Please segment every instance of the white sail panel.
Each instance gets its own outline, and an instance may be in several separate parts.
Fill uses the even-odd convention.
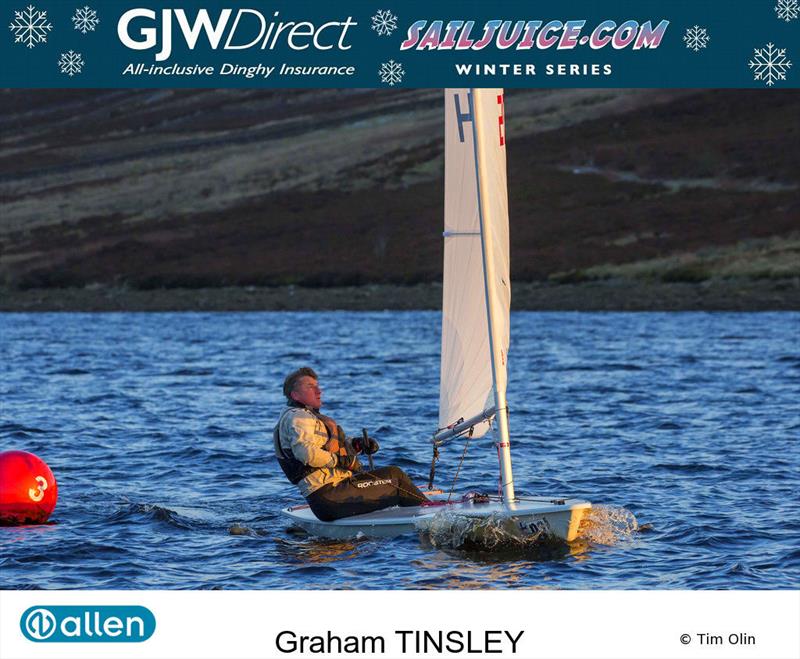
[[[495,348],[495,359],[497,363],[497,388],[505,399],[507,380],[507,358],[510,339],[510,252],[505,134],[504,96],[502,89],[482,89],[476,91],[476,102],[481,104],[479,115],[484,123],[479,134],[482,141],[480,152],[483,158],[482,172],[485,178],[481,189],[485,191],[484,206],[486,227],[492,234],[490,242],[493,254],[494,279],[488,283],[496,300],[496,313],[493,319],[498,344]]]
[[[478,184],[472,121],[474,103],[481,103],[482,120],[487,124],[482,131],[482,151],[485,161],[483,170],[489,172],[485,206],[490,212],[496,280],[489,283],[496,293],[501,311],[495,320],[500,340],[498,347],[498,389],[506,391],[506,360],[509,333],[508,320],[510,302],[508,224],[502,90],[477,90],[474,100],[468,89],[454,89],[445,91],[445,236],[440,404],[439,426],[443,427],[478,414],[494,405],[486,299],[478,201]],[[480,424],[475,430],[478,435],[486,432],[488,426]]]

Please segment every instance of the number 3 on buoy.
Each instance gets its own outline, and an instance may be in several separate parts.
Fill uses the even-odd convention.
[[[56,480],[47,464],[34,454],[17,450],[0,451],[0,526],[46,523],[57,503],[58,487]]]
[[[38,502],[42,500],[44,496],[44,492],[47,488],[47,482],[45,478],[41,476],[37,476],[35,479],[38,484],[38,490],[33,489],[35,488],[30,488],[28,492],[30,499],[35,502]]]

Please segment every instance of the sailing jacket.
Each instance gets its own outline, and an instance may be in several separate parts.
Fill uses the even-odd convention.
[[[285,463],[297,461],[301,464],[296,472],[297,482],[289,473],[285,474],[297,485],[304,497],[326,485],[335,484],[352,476],[351,471],[333,466],[337,463],[337,456],[325,448],[331,437],[322,419],[309,409],[302,407],[289,406],[283,411],[273,432],[275,454],[285,469]],[[355,453],[350,439],[345,439],[347,452]]]

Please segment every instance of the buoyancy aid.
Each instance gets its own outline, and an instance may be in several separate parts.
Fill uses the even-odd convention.
[[[346,456],[348,453],[345,441],[346,437],[345,433],[342,427],[337,424],[332,418],[327,416],[312,408],[306,408],[324,424],[328,435],[328,440],[323,447],[327,451],[341,455]]]
[[[280,426],[287,409],[281,416],[273,432],[273,440],[276,457],[281,468],[289,481],[295,485],[319,468],[312,467],[300,461],[289,451],[285,451],[280,442]],[[323,446],[326,451],[340,455],[347,455],[344,430],[331,418],[312,408],[292,402],[288,403],[291,408],[305,409],[321,421],[329,438]]]
[[[273,439],[276,458],[282,470],[290,482],[295,485],[317,469],[305,464],[299,460],[290,452],[286,452],[281,445],[279,431],[280,419],[273,432]]]

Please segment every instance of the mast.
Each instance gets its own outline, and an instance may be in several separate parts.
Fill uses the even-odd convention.
[[[486,203],[489,193],[485,159],[483,151],[484,126],[481,115],[483,111],[477,96],[481,90],[471,88],[473,120],[472,124],[477,186],[479,220],[484,270],[484,282],[492,376],[499,441],[497,443],[503,501],[507,505],[514,502],[515,498],[511,460],[506,392],[498,387],[498,348],[503,344],[497,332],[497,319],[500,311],[494,288],[490,283],[494,281],[495,269],[492,245],[492,233],[488,229],[493,219],[490,215],[490,206]]]

